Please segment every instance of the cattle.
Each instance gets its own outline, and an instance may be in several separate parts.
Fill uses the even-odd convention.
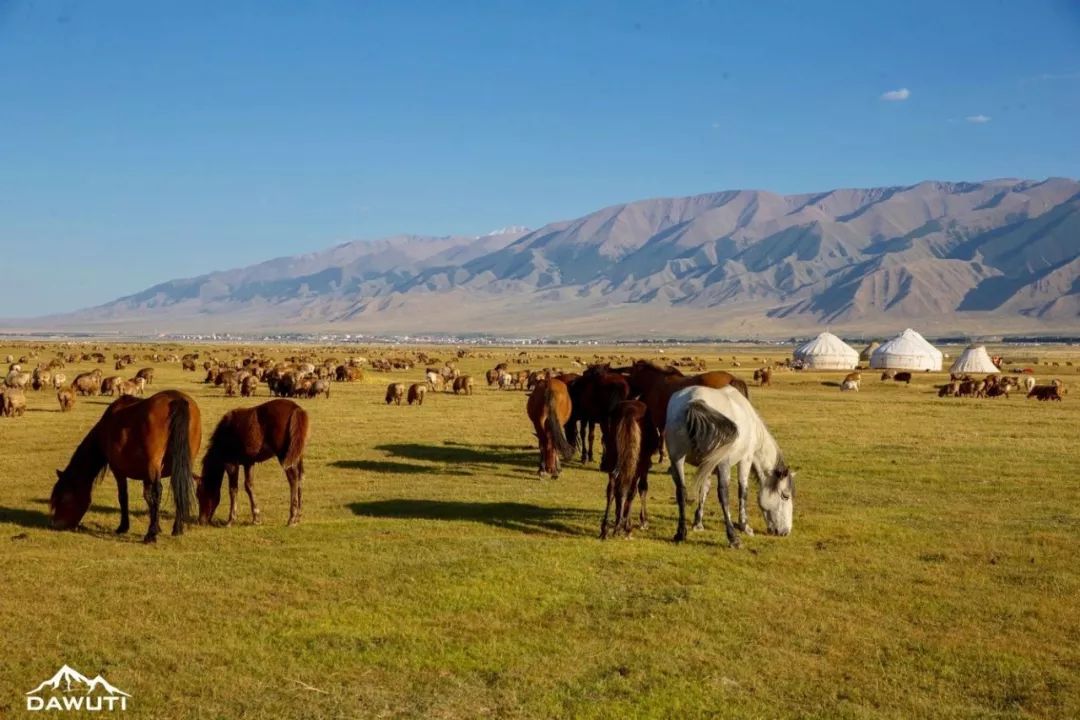
[[[76,397],[74,392],[69,388],[63,388],[63,387],[57,390],[57,396],[61,412],[67,412],[72,410],[74,406]]]
[[[258,378],[253,374],[244,378],[240,385],[240,392],[243,397],[253,397],[258,386],[259,382]]]
[[[100,391],[102,395],[107,395],[112,396],[116,394],[117,386],[122,379],[117,376],[112,376],[103,378]]]
[[[453,380],[453,391],[455,395],[461,393],[468,395],[473,394],[473,380],[471,376],[467,375],[460,375]]]
[[[409,405],[417,404],[418,406],[422,406],[427,389],[426,384],[414,383],[408,388],[407,401]]]
[[[883,372],[880,379],[884,382],[885,381],[892,380],[896,382],[902,382],[906,384],[910,384],[912,377],[912,373],[907,371],[897,372],[889,370]]]
[[[400,405],[406,394],[406,386],[402,383],[390,383],[387,387],[385,399],[385,403],[388,405],[394,402],[398,405]]]
[[[1060,385],[1055,384],[1046,386],[1036,386],[1028,393],[1027,398],[1033,397],[1040,401],[1050,401],[1054,400],[1058,401],[1062,401],[1062,389]]]
[[[0,413],[5,417],[14,417],[21,416],[25,413],[26,403],[25,394],[23,390],[18,388],[6,387],[0,394]]]
[[[100,370],[94,370],[94,371],[77,375],[73,381],[72,386],[77,394],[85,396],[95,396],[100,393],[101,387],[102,374]]]

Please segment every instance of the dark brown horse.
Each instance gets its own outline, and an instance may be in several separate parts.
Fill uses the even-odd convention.
[[[686,377],[677,369],[670,366],[661,368],[646,360],[638,360],[628,368],[621,368],[615,371],[627,373],[631,390],[648,406],[653,424],[660,436],[659,449],[659,460],[664,461],[664,449],[663,438],[668,402],[674,393],[684,388],[692,386],[704,386],[718,389],[729,385],[735,388],[748,400],[748,389],[744,381],[725,371],[714,371]]]
[[[175,510],[172,535],[180,535],[193,509],[194,481],[191,468],[201,443],[201,415],[193,399],[179,391],[163,391],[143,400],[129,396],[122,397],[112,403],[78,446],[66,468],[58,471],[50,502],[53,526],[59,530],[77,527],[89,507],[94,480],[108,468],[116,478],[122,519],[116,532],[123,533],[129,530],[128,479],[143,480],[145,499],[149,507],[150,523],[144,542],[154,542],[159,532],[159,507],[162,490],[161,478],[170,477]]]
[[[290,488],[290,502],[289,527],[298,524],[302,513],[303,456],[309,432],[308,413],[292,400],[275,399],[254,407],[233,409],[224,415],[211,436],[198,483],[199,523],[209,523],[220,501],[222,480],[225,474],[229,476],[230,509],[227,525],[235,523],[239,468],[243,466],[246,491],[250,501],[253,523],[258,523],[260,514],[253,492],[253,465],[276,457],[284,469]]]
[[[551,378],[539,382],[530,395],[527,402],[527,413],[534,426],[539,445],[540,459],[538,475],[542,476],[546,472],[554,479],[558,477],[560,470],[560,458],[567,461],[573,454],[573,445],[568,441],[563,428],[571,416],[572,404],[566,384],[557,378]]]
[[[601,527],[600,538],[605,539],[608,533],[608,519],[613,499],[616,507],[614,529],[617,534],[621,530],[629,537],[631,533],[630,511],[635,491],[641,495],[640,528],[648,527],[647,504],[648,474],[652,464],[652,455],[656,450],[659,443],[659,435],[654,428],[646,404],[636,400],[618,402],[610,416],[609,432],[604,448],[601,469],[608,472],[607,503]]]
[[[608,422],[612,412],[617,404],[629,398],[631,393],[630,386],[625,376],[611,371],[609,365],[593,365],[586,369],[582,376],[568,385],[572,404],[572,412],[570,421],[567,426],[567,433],[574,445],[580,442],[582,463],[591,462],[594,458],[595,429],[599,423],[603,441],[606,445],[608,436]]]

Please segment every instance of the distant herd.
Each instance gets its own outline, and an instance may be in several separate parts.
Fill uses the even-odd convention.
[[[222,389],[225,397],[254,397],[264,385],[272,400],[256,407],[226,412],[211,438],[200,476],[193,471],[201,441],[198,406],[188,395],[171,389],[146,397],[155,379],[154,367],[143,367],[129,375],[104,375],[101,369],[75,374],[68,383],[65,365],[78,362],[106,363],[104,353],[60,355],[24,371],[31,358],[7,356],[9,368],[0,391],[0,415],[17,418],[26,411],[26,391],[54,390],[62,412],[71,411],[79,397],[117,396],[77,448],[67,468],[58,472],[50,505],[54,527],[76,527],[89,506],[92,481],[107,467],[116,476],[122,512],[120,533],[128,528],[127,479],[142,480],[152,523],[145,540],[156,539],[162,478],[171,478],[175,506],[174,534],[180,534],[187,518],[209,523],[220,500],[223,478],[229,478],[230,506],[228,523],[235,521],[239,470],[243,470],[254,521],[260,515],[254,498],[252,465],[274,457],[281,463],[290,485],[290,525],[298,523],[302,512],[303,453],[309,430],[307,414],[292,398],[330,398],[332,382],[362,382],[366,369],[387,372],[412,369],[417,362],[424,363],[423,379],[413,383],[392,382],[386,387],[385,404],[423,406],[427,393],[444,392],[470,396],[476,391],[472,376],[459,372],[454,361],[436,361],[420,352],[417,359],[359,357],[315,363],[297,356],[277,360],[252,354],[238,360],[200,359],[200,354],[143,356],[146,361],[179,363],[184,372],[205,371],[203,383]],[[681,519],[675,540],[686,538],[684,459],[699,466],[697,529],[711,474],[715,472],[729,543],[739,545],[736,530],[751,534],[746,512],[747,481],[753,471],[760,483],[759,501],[769,533],[790,533],[794,477],[750,401],[746,382],[725,371],[704,372],[703,362],[687,360],[663,365],[640,359],[616,368],[609,362],[573,362],[582,372],[514,368],[502,361],[484,374],[488,388],[529,392],[525,409],[539,444],[538,474],[558,478],[562,464],[579,451],[582,463],[594,461],[596,426],[601,430],[600,470],[608,474],[607,506],[601,526],[601,538],[612,532],[631,533],[630,510],[634,496],[641,496],[640,525],[647,526],[648,477],[654,455],[670,451]],[[1005,398],[1019,390],[1040,401],[1061,401],[1067,390],[1059,379],[1040,387],[1029,370],[1010,375],[993,374],[980,378],[956,374],[938,388],[938,397]],[[774,372],[801,369],[789,361],[760,367],[752,375],[758,388],[772,387]],[[727,483],[731,464],[739,464],[739,514],[736,522],[728,508]],[[839,390],[858,393],[863,375],[858,370],[844,375]],[[880,380],[912,384],[912,372],[884,371]],[[119,372],[138,361],[132,354],[115,354],[113,367]],[[685,376],[679,366],[699,371]]]

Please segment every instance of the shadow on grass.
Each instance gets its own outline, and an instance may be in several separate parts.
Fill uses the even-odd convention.
[[[437,520],[476,522],[530,534],[551,534],[573,536],[590,536],[593,530],[579,526],[583,522],[590,527],[596,523],[596,513],[577,509],[551,508],[516,502],[474,502],[413,499],[393,499],[376,501],[351,503],[347,506],[357,516],[380,518]]]
[[[825,387],[829,387],[836,388],[841,387],[841,383],[836,381],[824,381],[819,384]]]
[[[411,463],[397,462],[389,460],[340,460],[329,463],[333,467],[351,470],[360,470],[379,473],[408,474],[421,475],[440,474],[462,476],[471,476],[475,474],[469,471],[457,469],[453,466],[441,467]]]
[[[51,527],[49,516],[45,513],[40,511],[0,506],[0,523],[9,523],[29,528],[47,528]]]
[[[129,515],[131,517],[147,516],[148,512],[142,499],[141,486],[135,481],[129,481]],[[119,507],[107,506],[96,504],[90,504],[87,513],[94,512],[106,514],[119,515],[120,511]],[[164,517],[171,512],[171,501],[167,494],[161,505],[161,516]],[[31,501],[37,505],[49,506],[49,500],[44,498],[37,498]],[[131,484],[134,484],[136,492],[130,489]]]
[[[536,452],[530,452],[519,445],[474,445],[447,441],[440,445],[428,445],[416,443],[400,443],[377,445],[374,449],[382,451],[393,457],[444,463],[461,463],[507,465],[512,465],[531,468],[538,463]]]

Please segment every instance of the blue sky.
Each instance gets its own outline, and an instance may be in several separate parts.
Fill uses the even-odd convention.
[[[947,2],[284,2],[0,0],[0,244],[6,264],[4,316],[26,316],[96,304],[168,279],[395,233],[481,233],[510,224],[538,225],[629,200],[742,187],[794,192],[921,181],[1080,175],[1080,3],[1062,0]]]

